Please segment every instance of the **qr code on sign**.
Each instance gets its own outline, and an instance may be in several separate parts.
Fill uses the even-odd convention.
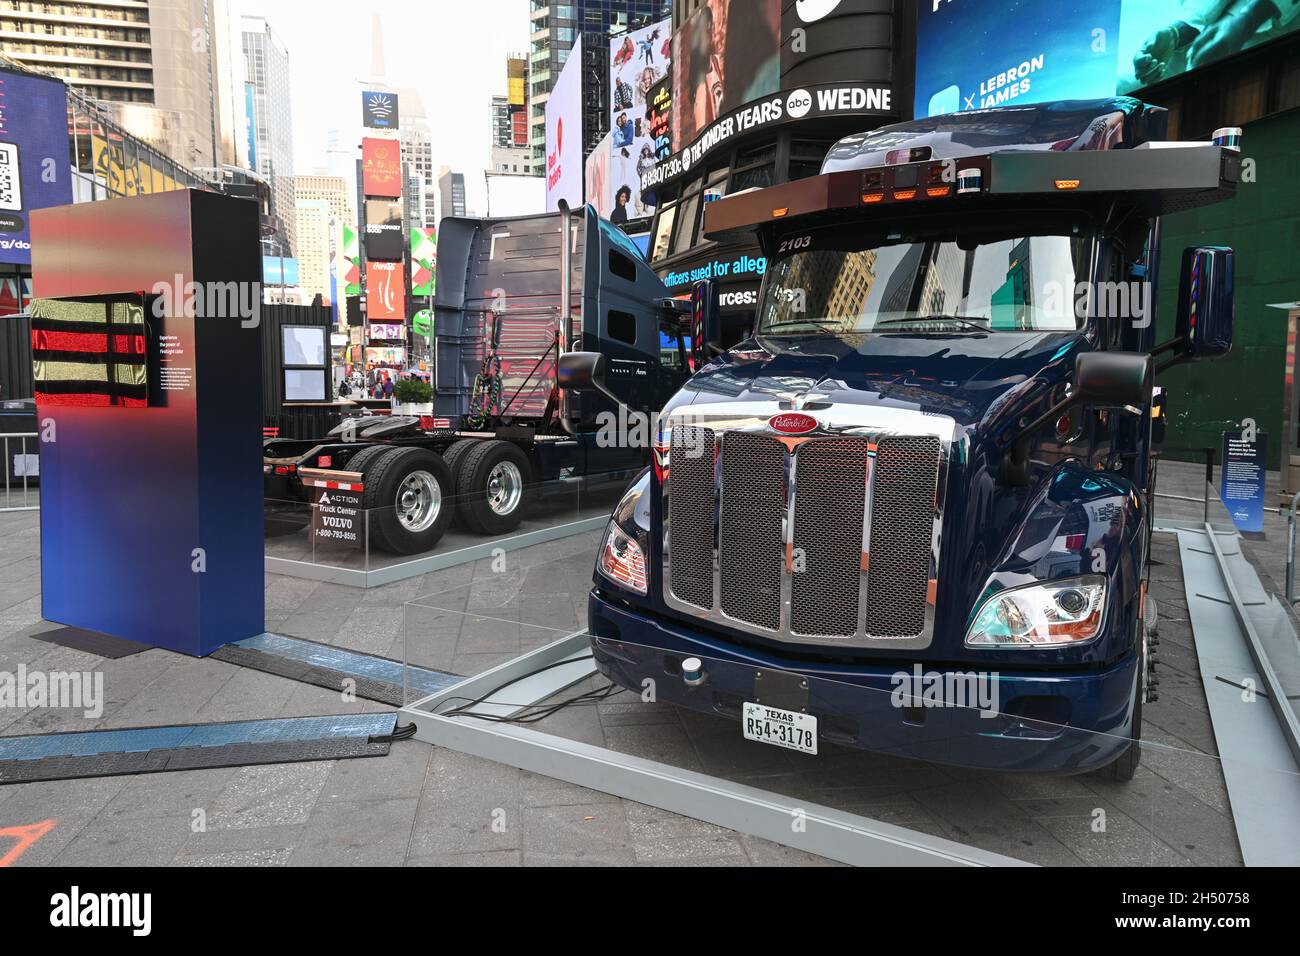
[[[18,145],[13,143],[0,143],[0,210],[22,211],[22,202]]]

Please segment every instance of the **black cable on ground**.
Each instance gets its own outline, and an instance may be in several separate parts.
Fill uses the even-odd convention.
[[[529,724],[539,722],[567,707],[582,704],[602,702],[627,690],[611,682],[605,686],[581,693],[569,698],[545,705],[538,704],[523,708],[517,713],[507,716],[492,715],[465,712],[475,704],[466,704],[442,715],[444,716],[458,716],[463,714],[474,718],[492,722],[520,724]]]
[[[624,688],[611,683],[550,704],[533,704],[522,707],[517,713],[507,716],[468,713],[472,708],[485,702],[507,687],[554,668],[593,659],[593,655],[588,654],[580,657],[573,657],[551,663],[502,683],[478,698],[474,699],[459,697],[447,698],[447,701],[459,700],[463,703],[449,710],[439,712],[440,716],[452,717],[465,715],[492,722],[528,724],[538,722],[569,706],[588,703],[597,703],[623,692]]]

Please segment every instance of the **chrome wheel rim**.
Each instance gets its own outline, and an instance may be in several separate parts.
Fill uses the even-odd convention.
[[[494,514],[503,516],[511,514],[518,508],[523,492],[523,479],[520,469],[513,462],[505,461],[496,465],[489,474],[486,489],[487,504]]]
[[[440,485],[431,473],[422,470],[413,472],[403,480],[397,491],[396,498],[396,509],[398,518],[403,528],[412,533],[424,532],[435,523],[441,510],[442,496]]]

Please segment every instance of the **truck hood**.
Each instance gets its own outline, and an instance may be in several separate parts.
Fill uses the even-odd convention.
[[[913,335],[872,333],[849,336],[755,336],[719,356],[695,375],[667,409],[721,402],[771,401],[799,408],[844,404],[889,406],[948,416],[964,427],[992,426],[1071,375],[1076,352],[1089,349],[1085,336],[1077,332],[944,334]]]

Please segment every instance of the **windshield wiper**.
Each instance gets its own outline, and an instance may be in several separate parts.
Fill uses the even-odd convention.
[[[795,326],[812,326],[816,328],[834,327],[838,327],[840,323],[838,321],[829,319],[804,319],[800,320],[790,320],[768,324],[762,331],[767,332],[773,329]]]
[[[918,316],[879,320],[874,323],[874,327],[912,323],[921,324],[929,323],[933,324],[946,322],[959,323],[971,329],[981,332],[987,332],[992,330],[976,322],[959,316],[934,315],[932,316]]]

